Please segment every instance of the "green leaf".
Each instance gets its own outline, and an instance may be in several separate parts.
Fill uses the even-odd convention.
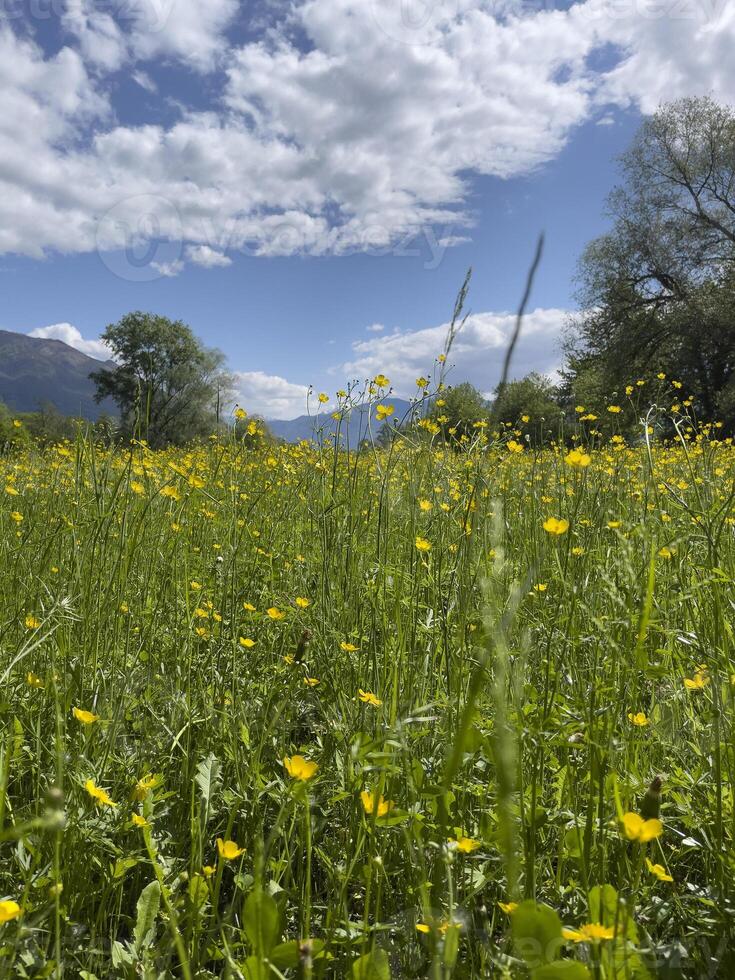
[[[268,957],[271,963],[279,969],[297,969],[302,960],[301,945],[297,940],[292,940],[287,942],[276,945],[271,951]],[[312,939],[310,944],[312,959],[318,958],[324,947],[323,941],[318,939]]]
[[[384,950],[377,948],[371,952],[362,956],[352,964],[351,975],[354,980],[390,980],[391,976],[390,966],[388,957]]]
[[[159,882],[155,880],[147,885],[140,894],[136,908],[137,912],[136,923],[134,928],[135,952],[140,952],[144,947],[150,945],[155,931],[155,922],[159,911],[161,892]]]
[[[278,909],[275,900],[261,889],[254,889],[248,896],[244,904],[243,917],[244,929],[256,955],[260,957],[267,956],[275,945],[279,937],[280,929]]]
[[[529,968],[552,962],[558,954],[562,944],[562,924],[555,910],[545,905],[535,903],[533,900],[526,900],[520,904],[511,917],[512,935],[517,954],[524,959]]]
[[[206,904],[209,896],[209,890],[205,880],[200,874],[194,874],[190,880],[188,890],[189,898],[194,908],[198,911]]]
[[[589,969],[584,964],[577,961],[569,960],[562,960],[538,967],[531,972],[531,980],[591,980],[591,975]]]
[[[573,858],[580,858],[583,850],[583,836],[580,828],[575,826],[568,829],[564,836],[564,848],[567,856]]]
[[[205,812],[209,811],[212,799],[221,786],[220,771],[221,769],[220,764],[214,754],[210,753],[206,758],[199,763],[195,777],[195,781],[200,789]]]
[[[257,956],[250,956],[245,961],[243,965],[243,974],[246,980],[269,980],[271,970],[266,965],[261,962]]]

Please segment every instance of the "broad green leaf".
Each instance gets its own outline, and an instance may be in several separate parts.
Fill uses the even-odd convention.
[[[301,952],[301,944],[296,940],[292,940],[287,942],[276,945],[271,951],[268,958],[278,969],[295,969],[300,965],[302,957]],[[318,939],[312,939],[310,944],[312,959],[318,958],[324,948],[324,942]]]
[[[147,885],[140,894],[136,908],[137,913],[134,931],[135,948],[138,953],[153,940],[156,919],[159,910],[161,893],[160,886],[156,879]]]
[[[538,967],[531,972],[531,980],[591,980],[591,975],[588,967],[578,961],[566,960],[561,960]]]
[[[583,837],[581,829],[575,826],[568,829],[564,836],[564,846],[567,857],[576,858],[581,857],[583,849]]]
[[[517,953],[531,969],[540,965],[550,963],[557,957],[562,944],[562,927],[560,919],[556,911],[546,905],[538,904],[531,900],[526,900],[513,912],[511,923],[513,939]]]
[[[275,900],[261,889],[251,891],[244,903],[243,916],[243,924],[248,939],[257,957],[267,956],[278,940],[280,930],[278,909]]]
[[[351,975],[353,980],[390,980],[391,976],[390,966],[388,957],[384,950],[377,948],[371,952],[362,956],[352,964]]]
[[[212,799],[221,786],[220,769],[220,764],[215,755],[211,753],[198,764],[195,780],[201,792],[204,808],[208,813]]]

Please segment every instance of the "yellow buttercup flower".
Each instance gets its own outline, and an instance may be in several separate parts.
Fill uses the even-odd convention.
[[[34,630],[38,629],[41,625],[41,621],[36,617],[30,614],[25,617],[25,627],[29,630]]]
[[[505,903],[498,900],[498,907],[505,913],[511,915],[518,907],[518,902],[511,902]]]
[[[570,940],[576,943],[585,942],[597,942],[611,940],[615,938],[615,932],[613,927],[606,926],[599,923],[589,923],[581,926],[577,929],[564,928],[562,931],[563,938]]]
[[[89,795],[98,803],[103,806],[116,807],[118,804],[112,800],[106,791],[102,788],[97,786],[91,778],[86,780],[85,784],[85,788]]]
[[[382,795],[376,798],[372,791],[363,790],[360,794],[361,801],[366,814],[372,816],[377,807],[377,817],[384,817],[395,805],[393,801],[384,799]]]
[[[44,682],[39,676],[32,672],[28,672],[26,679],[28,685],[32,687],[39,688],[44,688]]]
[[[149,822],[140,814],[134,813],[132,816],[132,823],[137,827],[142,829],[150,826]]]
[[[543,522],[543,529],[549,534],[555,536],[559,536],[567,532],[569,528],[569,523],[566,519],[550,516]]]
[[[271,607],[266,610],[267,616],[271,619],[275,621],[285,618],[286,613],[277,607]]]
[[[0,903],[0,925],[19,918],[23,913],[19,904],[12,900],[2,900]]]
[[[379,707],[384,703],[372,693],[359,689],[358,694],[359,700],[374,707]]]
[[[252,648],[255,644],[256,641],[250,638],[240,637],[239,642],[240,646],[247,648]]]
[[[318,394],[318,402],[321,404],[325,404],[329,402],[329,395],[323,392]]]
[[[684,678],[684,686],[690,690],[702,690],[709,682],[709,678],[706,672],[701,670],[697,670],[692,678]]]
[[[133,791],[133,799],[139,802],[144,800],[148,795],[150,791],[158,787],[163,781],[162,776],[155,774],[148,774],[138,780]]]
[[[588,467],[591,463],[592,459],[590,455],[579,449],[574,449],[569,452],[565,458],[565,462],[568,466],[579,469]]]
[[[216,842],[219,855],[223,860],[230,861],[235,860],[243,854],[245,849],[238,846],[237,843],[231,840],[225,840],[218,838]]]
[[[663,825],[660,820],[655,818],[646,820],[638,814],[633,812],[626,812],[622,819],[624,834],[629,840],[641,843],[646,843],[659,837],[663,832]]]
[[[393,405],[384,405],[380,404],[376,406],[376,421],[383,421],[393,415],[395,409]]]
[[[304,597],[296,597],[295,602],[296,606],[301,609],[305,609],[309,607],[311,603],[309,599]]]
[[[74,707],[72,710],[73,715],[78,721],[84,725],[91,725],[99,720],[100,716],[93,713],[87,710]]]
[[[631,713],[628,714],[628,719],[633,726],[644,727],[650,724],[650,722],[644,712]]]
[[[346,652],[357,652],[359,649],[359,647],[347,641],[343,641],[339,644],[341,649]]]
[[[468,854],[480,848],[481,842],[475,839],[460,835],[455,839],[449,841],[450,844],[456,846],[456,849],[462,853]]]
[[[415,547],[421,552],[426,552],[430,551],[432,546],[430,542],[426,539],[420,536],[416,536],[415,543]]]
[[[662,865],[658,864],[652,863],[649,858],[646,858],[646,865],[649,871],[662,882],[673,882],[673,878]]]
[[[293,756],[284,758],[283,763],[289,776],[298,781],[308,781],[315,775],[318,769],[318,764],[297,754]]]

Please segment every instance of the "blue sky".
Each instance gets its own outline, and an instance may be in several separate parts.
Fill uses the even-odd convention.
[[[468,265],[475,269],[469,306],[474,315],[456,348],[453,380],[468,379],[489,393],[538,233],[545,230],[548,241],[515,371],[552,371],[559,363],[559,332],[574,301],[574,267],[585,243],[605,229],[604,199],[617,178],[616,156],[627,146],[643,114],[668,97],[709,92],[729,100],[735,79],[719,58],[735,37],[731,5],[647,7],[644,0],[591,0],[563,7],[463,0],[318,0],[255,7],[230,0],[56,0],[45,17],[31,17],[20,4],[0,15],[0,84],[4,110],[0,128],[0,328],[62,338],[98,357],[100,330],[133,308],[184,319],[208,344],[222,348],[238,375],[241,403],[272,418],[301,414],[307,385],[332,392],[350,379],[383,370],[403,395],[440,349],[443,326]]]

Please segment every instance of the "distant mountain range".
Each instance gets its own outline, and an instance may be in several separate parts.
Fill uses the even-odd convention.
[[[115,404],[108,400],[98,404],[94,401],[95,387],[89,376],[92,372],[112,363],[94,359],[59,340],[35,338],[19,333],[0,330],[0,400],[15,412],[34,412],[49,404],[54,406],[61,414],[95,420],[103,413],[117,414]],[[371,433],[375,438],[384,425],[401,421],[411,409],[410,402],[400,398],[386,397],[382,403],[394,406],[394,414],[383,423],[376,420],[374,406],[369,417],[367,406],[358,407],[351,412],[349,420],[341,422],[340,433],[342,442],[355,446]],[[314,416],[304,415],[292,420],[267,420],[268,427],[275,436],[289,442],[329,438],[336,430],[338,424],[328,412]]]
[[[97,404],[94,399],[95,387],[89,376],[92,371],[100,370],[106,364],[82,353],[59,340],[35,338],[19,333],[0,330],[0,401],[16,412],[34,412],[46,405],[52,404],[61,414],[95,420],[103,413],[116,414],[115,404],[108,401]]]
[[[410,410],[411,406],[407,400],[387,396],[381,403],[394,406],[394,413],[387,421],[377,422],[374,405],[369,418],[367,406],[361,406],[352,410],[348,420],[343,420],[341,424],[332,418],[331,412],[312,416],[304,415],[292,420],[266,420],[269,429],[277,437],[289,442],[298,442],[304,440],[329,438],[335,433],[339,424],[341,443],[355,446],[371,434],[374,439],[385,424],[391,425],[402,420]]]

